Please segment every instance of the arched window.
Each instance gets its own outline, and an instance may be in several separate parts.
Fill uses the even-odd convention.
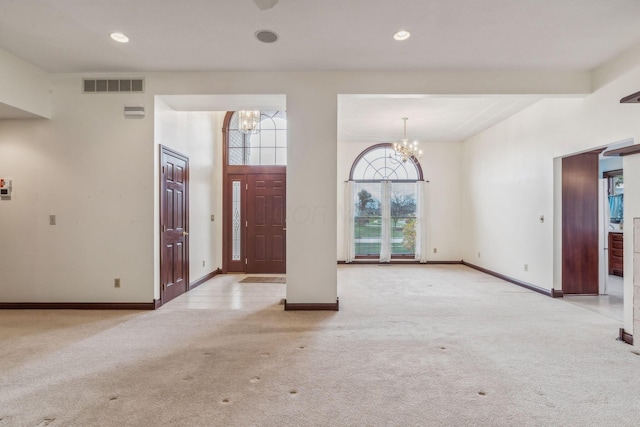
[[[391,144],[377,144],[362,152],[353,163],[350,174],[351,190],[353,197],[353,249],[356,258],[378,258],[385,263],[392,258],[414,258],[416,253],[416,221],[418,217],[418,182],[423,181],[423,172],[416,158],[411,158],[404,161],[396,156]]]
[[[238,111],[231,115],[227,129],[228,134],[227,149],[227,165],[246,165],[263,166],[286,165],[287,137],[287,128],[286,111],[261,111],[258,133],[242,133],[239,129]]]
[[[392,145],[388,143],[374,145],[363,151],[354,162],[350,174],[350,180],[356,181],[371,180],[414,181],[412,182],[423,180],[422,170],[417,160],[413,158],[409,159],[405,162],[396,158]]]

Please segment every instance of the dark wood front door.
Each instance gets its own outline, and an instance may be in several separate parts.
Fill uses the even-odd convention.
[[[247,195],[247,234],[246,273],[286,273],[286,268],[286,225],[285,220],[286,198],[286,174],[248,174],[247,179],[248,188]]]
[[[562,159],[562,288],[564,294],[588,294],[597,295],[599,290],[598,217],[598,172],[599,152],[589,152]]]
[[[163,304],[187,291],[189,282],[188,219],[188,208],[189,204],[188,189],[189,177],[188,158],[165,147],[161,147],[160,208],[160,225],[161,243],[160,260],[161,300]]]

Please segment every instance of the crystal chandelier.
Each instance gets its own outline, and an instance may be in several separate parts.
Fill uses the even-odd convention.
[[[260,111],[256,110],[242,110],[238,112],[238,124],[240,132],[247,134],[255,134],[259,132],[260,115],[261,115]]]
[[[419,158],[422,154],[422,150],[419,150],[417,141],[410,143],[408,142],[406,129],[408,117],[402,118],[404,127],[403,136],[401,142],[394,142],[393,147],[394,153],[389,155],[389,157],[400,162],[405,162],[411,158]]]

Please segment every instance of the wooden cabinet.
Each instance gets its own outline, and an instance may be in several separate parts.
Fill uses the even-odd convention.
[[[610,232],[608,240],[608,253],[609,257],[608,268],[609,275],[615,275],[623,277],[623,232]]]

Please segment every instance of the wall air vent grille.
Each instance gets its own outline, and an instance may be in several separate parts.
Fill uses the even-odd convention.
[[[139,78],[137,79],[93,79],[83,78],[83,93],[144,93],[144,79]]]

